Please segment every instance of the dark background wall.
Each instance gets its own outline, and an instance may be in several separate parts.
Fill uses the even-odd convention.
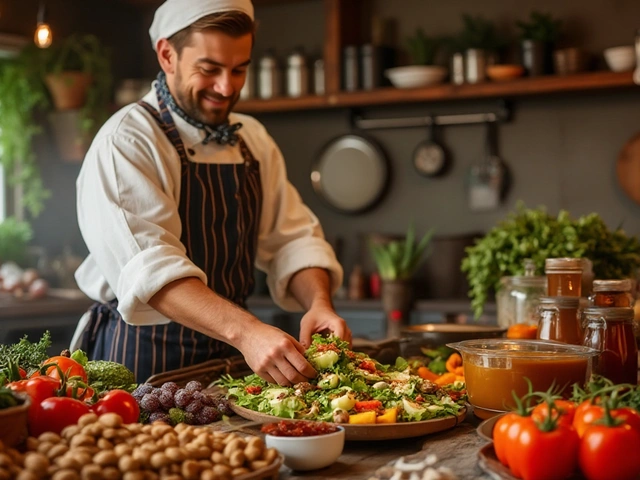
[[[505,203],[499,209],[485,213],[471,212],[467,206],[465,183],[468,167],[484,158],[484,129],[479,126],[460,126],[444,129],[441,138],[451,154],[453,169],[441,179],[427,179],[416,175],[410,161],[414,147],[427,136],[421,129],[378,131],[370,133],[386,149],[393,166],[393,183],[383,202],[369,213],[350,217],[330,211],[313,192],[309,180],[310,165],[324,144],[333,137],[350,131],[348,111],[343,109],[259,115],[284,152],[291,181],[320,218],[329,238],[344,238],[343,260],[348,273],[355,261],[367,261],[368,255],[361,247],[361,235],[372,232],[402,233],[412,219],[420,232],[433,227],[438,235],[447,236],[488,230],[511,211],[519,199],[529,206],[545,205],[551,213],[567,208],[575,217],[594,211],[600,213],[611,228],[622,222],[627,233],[640,234],[640,207],[625,197],[615,179],[615,160],[625,142],[640,129],[640,89],[617,92],[545,96],[514,101],[514,120],[500,127],[499,152],[513,173],[513,183]],[[528,0],[518,2],[457,0],[446,2],[434,0],[373,1],[376,16],[397,18],[400,43],[419,25],[432,34],[453,34],[461,28],[461,13],[479,14],[497,21],[503,31],[512,30],[516,19],[525,19],[533,8],[540,9],[565,20],[567,31],[566,43],[583,46],[594,55],[594,63],[602,66],[601,50],[610,46],[632,45],[636,28],[640,27],[640,3],[636,0],[587,0],[583,2]],[[48,1],[53,31],[93,30],[113,45],[114,68],[118,77],[154,77],[156,68],[146,32],[152,17],[152,11],[132,9],[118,2]],[[79,254],[85,253],[74,216],[74,182],[80,165],[62,164],[45,141],[40,160],[53,195],[43,215],[34,222],[38,242],[55,254],[67,243]],[[282,57],[299,44],[310,54],[320,54],[323,37],[323,6],[320,0],[257,8],[260,25],[255,56],[272,46]],[[464,113],[496,109],[496,101],[486,100],[365,108],[364,115],[384,117],[424,115],[428,113]],[[0,19],[0,31],[32,35],[37,8],[33,0],[6,3]]]

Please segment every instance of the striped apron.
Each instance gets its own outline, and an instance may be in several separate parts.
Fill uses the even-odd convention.
[[[252,293],[254,285],[253,273],[262,203],[262,193],[259,164],[240,136],[237,142],[244,161],[240,164],[207,164],[191,162],[166,104],[158,95],[160,112],[145,102],[139,102],[156,120],[179,154],[181,165],[181,187],[179,210],[182,226],[181,241],[186,248],[186,255],[207,274],[208,285],[214,292],[240,306],[245,308],[245,300]],[[126,324],[117,310],[117,299],[105,304],[95,303],[90,310],[91,318],[82,338],[82,348],[91,359],[102,359],[122,363],[135,373],[136,381],[141,382],[155,374],[199,363],[216,358],[225,358],[237,352],[231,346],[175,322],[163,325],[137,326]]]

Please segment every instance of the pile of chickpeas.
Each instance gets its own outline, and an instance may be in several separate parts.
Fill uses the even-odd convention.
[[[0,441],[0,480],[37,480],[41,479],[64,480],[223,480],[246,475],[271,465],[280,457],[275,449],[265,447],[263,440],[259,437],[242,437],[235,433],[215,432],[205,428],[180,424],[174,427],[158,422],[150,425],[132,424],[124,425],[120,416],[111,413],[100,416],[90,413],[81,417],[77,425],[66,427],[59,435],[50,432],[44,433],[37,438],[31,437],[27,440],[25,453],[4,447]]]

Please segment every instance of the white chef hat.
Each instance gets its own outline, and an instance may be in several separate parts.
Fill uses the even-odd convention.
[[[194,23],[201,18],[211,14],[229,11],[239,11],[245,13],[253,20],[254,18],[254,9],[251,0],[166,0],[156,11],[149,32],[153,48],[156,49],[157,43],[161,38],[168,38],[183,29]]]

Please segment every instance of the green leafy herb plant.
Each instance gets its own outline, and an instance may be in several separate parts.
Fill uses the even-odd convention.
[[[433,229],[429,230],[421,239],[420,241],[416,241],[415,228],[411,223],[407,232],[406,237],[402,240],[393,240],[385,244],[370,242],[370,249],[382,280],[406,280],[412,278],[418,269],[426,258],[425,253],[433,235]]]
[[[516,24],[520,31],[521,39],[539,41],[545,43],[554,43],[560,38],[562,24],[562,20],[555,20],[551,14],[539,12],[535,10],[530,13],[529,21],[517,21]]]
[[[406,39],[406,43],[411,63],[414,65],[433,65],[437,54],[442,43],[442,40],[436,37],[426,35],[423,29],[418,27],[414,35],[410,36]]]
[[[474,16],[467,14],[462,14],[463,28],[456,43],[458,49],[481,49],[490,52],[496,52],[505,47],[506,43],[505,39],[500,35],[494,23],[480,16]]]
[[[556,216],[550,215],[545,208],[528,209],[520,203],[514,212],[466,250],[466,255],[462,262],[462,271],[466,272],[470,287],[469,295],[476,318],[482,314],[484,306],[492,291],[498,291],[501,285],[500,280],[503,276],[524,274],[524,259],[532,259],[538,271],[543,271],[546,258],[570,257],[575,258],[587,258],[592,261],[594,276],[599,279],[617,279],[631,277],[640,266],[640,242],[636,236],[627,236],[621,228],[610,230],[598,214],[594,213],[574,219],[564,209]]]
[[[27,245],[33,236],[33,232],[29,223],[17,220],[13,217],[9,217],[0,223],[0,263],[11,261],[23,266],[26,259],[27,251]]]

